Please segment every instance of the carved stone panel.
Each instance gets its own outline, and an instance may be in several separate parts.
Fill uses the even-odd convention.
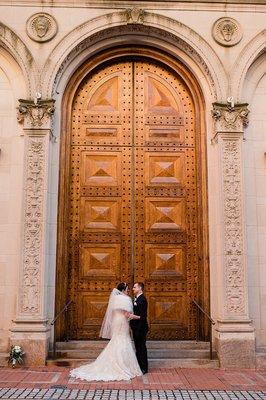
[[[42,287],[43,259],[43,240],[44,228],[43,224],[45,203],[44,192],[46,185],[47,151],[47,137],[41,136],[39,137],[27,137],[27,145],[26,150],[27,154],[26,159],[25,196],[24,227],[22,268],[21,285],[19,300],[19,315],[27,315],[32,316],[41,315],[42,292],[41,285]]]
[[[23,321],[27,322],[39,320],[42,321],[44,317],[44,286],[43,279],[45,268],[45,256],[44,251],[45,229],[46,202],[48,166],[49,130],[54,109],[54,100],[39,101],[29,100],[19,100],[18,115],[18,120],[23,126],[26,134],[25,141],[24,187],[24,195],[23,208],[24,212],[22,246],[22,262],[20,274],[20,286],[18,300],[17,318],[15,323],[22,319]]]
[[[225,289],[226,307],[227,315],[246,315],[246,293],[244,252],[243,231],[244,227],[243,222],[242,181],[241,174],[241,140],[238,138],[223,138],[221,142],[222,149],[223,181],[223,195],[224,217],[224,232],[225,242],[224,246],[225,256]]]
[[[232,104],[214,103],[213,116],[215,120],[216,139],[219,147],[220,154],[221,176],[221,191],[223,199],[223,208],[222,212],[224,243],[223,248],[223,253],[224,295],[226,300],[223,312],[225,318],[235,320],[247,317],[247,297],[245,247],[243,208],[243,183],[242,151],[243,131],[248,122],[248,113],[247,104]]]

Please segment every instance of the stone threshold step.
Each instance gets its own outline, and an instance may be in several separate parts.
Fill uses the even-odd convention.
[[[195,358],[193,359],[200,358],[204,358],[209,359],[209,350],[201,349],[167,349],[160,348],[158,349],[148,348],[148,357],[152,359],[154,358],[158,359],[159,358],[165,359],[163,358]],[[87,358],[89,359],[98,357],[102,349],[94,348],[90,349],[64,349],[56,350],[56,358],[67,358],[82,359]]]
[[[182,358],[180,359],[149,359],[149,364],[150,368],[215,368],[219,369],[219,364],[218,360],[200,359],[187,358],[187,359]],[[92,359],[77,359],[62,358],[54,360],[48,359],[45,363],[50,366],[52,365],[69,367],[74,368],[84,364],[86,364],[95,361]]]
[[[197,341],[153,341],[147,340],[147,348],[150,349],[209,349],[209,342]],[[91,340],[79,341],[71,340],[69,341],[62,341],[56,343],[56,347],[59,351],[59,349],[88,349],[97,348],[101,349],[105,347],[108,341],[104,340]]]

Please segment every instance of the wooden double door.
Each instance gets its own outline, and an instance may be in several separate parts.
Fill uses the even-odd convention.
[[[97,339],[111,289],[122,280],[132,285],[135,280],[144,282],[149,305],[150,339],[194,339],[196,334],[196,318],[191,301],[197,297],[200,270],[199,259],[199,203],[200,189],[197,184],[197,157],[195,112],[192,98],[186,85],[177,74],[161,65],[145,60],[121,60],[108,65],[91,74],[82,82],[73,100],[72,112],[70,172],[70,204],[68,216],[69,249],[68,262],[68,295],[74,301],[70,313],[70,338],[75,339]]]

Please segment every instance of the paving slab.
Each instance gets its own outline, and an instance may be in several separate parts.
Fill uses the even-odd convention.
[[[197,368],[151,368],[149,373],[129,381],[111,382],[87,382],[69,377],[70,369],[66,367],[50,366],[36,368],[23,367],[17,368],[0,368],[0,399],[32,399],[69,399],[113,400],[117,399],[124,400],[133,400],[137,399],[146,400],[221,400],[266,400],[266,370],[224,370]]]

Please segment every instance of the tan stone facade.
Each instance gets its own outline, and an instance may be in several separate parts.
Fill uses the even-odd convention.
[[[130,46],[149,47],[165,53],[183,63],[197,81],[201,91],[204,110],[201,117],[204,128],[208,177],[208,234],[211,314],[216,323],[213,333],[222,368],[254,368],[257,354],[266,348],[266,132],[266,58],[265,1],[225,4],[221,2],[111,2],[56,1],[50,2],[1,0],[0,5],[0,254],[0,352],[7,352],[11,343],[21,344],[26,351],[28,364],[44,365],[49,344],[53,342],[53,331],[48,323],[54,318],[57,233],[59,158],[61,131],[61,104],[67,86],[72,76],[84,62],[108,50]]]

